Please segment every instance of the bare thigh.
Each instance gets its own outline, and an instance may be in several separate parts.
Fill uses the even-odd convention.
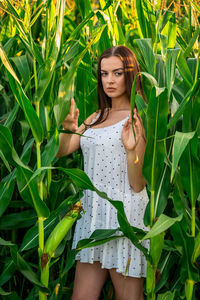
[[[78,261],[76,267],[74,285],[73,294],[71,300],[97,300],[99,297],[102,288],[107,278],[108,274],[108,270],[106,269],[102,269],[101,266],[100,262],[94,262],[93,264],[87,263],[82,263]]]
[[[123,275],[116,272],[116,269],[110,269],[109,271],[113,285],[115,289],[115,299],[118,300],[142,300],[144,299],[143,294],[143,284],[144,280],[143,278],[129,277],[130,276],[124,277]]]

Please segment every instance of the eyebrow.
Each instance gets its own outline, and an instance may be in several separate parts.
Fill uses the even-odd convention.
[[[111,71],[114,72],[120,70],[124,70],[124,68],[118,68]],[[101,72],[108,72],[106,70],[102,70],[101,68]]]

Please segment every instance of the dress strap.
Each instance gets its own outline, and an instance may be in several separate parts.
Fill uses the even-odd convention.
[[[99,112],[95,117],[90,124],[91,125],[96,121],[100,114]]]

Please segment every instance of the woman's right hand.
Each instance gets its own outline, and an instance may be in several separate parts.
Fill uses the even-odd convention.
[[[77,108],[74,113],[75,101],[73,97],[71,100],[70,111],[66,118],[65,119],[62,124],[64,130],[67,130],[75,132],[78,128],[78,123],[79,109]]]

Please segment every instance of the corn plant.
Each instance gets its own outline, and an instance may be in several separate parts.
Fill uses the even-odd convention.
[[[194,299],[199,297],[199,258],[200,254],[199,211],[200,168],[199,155],[200,78],[199,63],[199,17],[200,7],[198,1],[183,1],[181,6],[175,2],[165,1],[124,0],[118,1],[63,1],[19,1],[4,0],[0,2],[1,14],[0,51],[1,63],[0,67],[1,77],[0,81],[1,101],[0,145],[1,169],[0,196],[1,260],[0,293],[3,298],[18,299],[37,299],[53,299],[70,298],[73,281],[69,271],[73,270],[76,253],[84,248],[98,245],[119,237],[114,233],[118,230],[143,252],[147,260],[147,277],[144,291],[147,299]],[[144,123],[147,141],[143,172],[147,182],[149,200],[143,222],[151,229],[148,233],[132,227],[127,221],[122,202],[118,199],[113,200],[97,189],[82,170],[82,156],[80,151],[61,159],[55,158],[58,148],[58,136],[62,128],[61,124],[69,110],[70,100],[74,95],[80,111],[80,123],[97,108],[96,93],[96,65],[98,56],[109,46],[123,44],[131,47],[136,54],[142,70],[141,74],[147,103],[135,92],[133,84],[131,103],[132,108],[136,105]],[[72,226],[81,211],[81,197],[83,189],[91,189],[111,203],[117,211],[120,229],[95,231],[90,238],[79,242],[76,249],[71,250]],[[142,246],[141,241],[150,238],[150,247],[149,251]],[[112,299],[108,294],[104,299]]]

